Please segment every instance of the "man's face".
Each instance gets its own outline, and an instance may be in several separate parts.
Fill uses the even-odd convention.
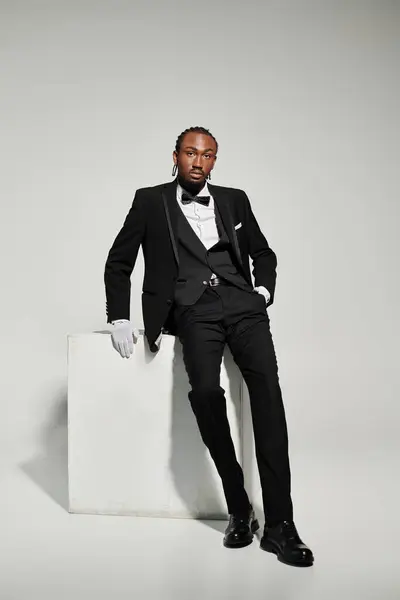
[[[173,156],[174,164],[178,166],[178,175],[183,182],[187,182],[190,186],[194,186],[201,189],[204,185],[207,177],[213,168],[216,160],[216,144],[212,137],[205,134],[193,132],[189,132],[183,138],[179,153],[173,152]]]

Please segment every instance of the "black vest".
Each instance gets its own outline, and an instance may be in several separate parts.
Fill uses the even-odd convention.
[[[213,273],[235,286],[248,291],[252,289],[250,285],[236,267],[237,261],[224,227],[216,203],[215,206],[215,214],[219,240],[216,244],[207,250],[188,222],[180,207],[178,205],[178,238],[179,272],[175,290],[175,302],[179,305],[192,305],[197,301],[205,290]]]

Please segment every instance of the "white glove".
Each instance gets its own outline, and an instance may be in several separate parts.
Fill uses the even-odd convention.
[[[263,286],[257,286],[259,287],[255,287],[254,290],[255,291],[260,294],[264,296],[266,302],[266,306],[267,305],[270,298],[270,294],[268,290]]]
[[[135,344],[139,335],[139,331],[133,328],[131,322],[125,319],[121,319],[112,322],[113,328],[111,335],[113,347],[116,349],[123,358],[129,358],[133,352],[134,348],[134,340]]]

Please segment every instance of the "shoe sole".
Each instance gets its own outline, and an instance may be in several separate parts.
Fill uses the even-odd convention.
[[[314,560],[309,560],[301,562],[294,562],[284,559],[282,555],[278,549],[270,542],[266,541],[267,542],[260,543],[260,548],[265,551],[276,555],[278,560],[283,563],[290,566],[303,567],[308,567],[313,565]]]
[[[223,544],[226,548],[241,548],[245,547],[249,545],[253,542],[253,535],[252,535],[251,539],[248,540],[244,542],[233,543],[231,544],[226,544],[224,541]],[[254,534],[259,528],[259,523],[257,519],[255,519],[251,524],[251,530],[252,534]]]

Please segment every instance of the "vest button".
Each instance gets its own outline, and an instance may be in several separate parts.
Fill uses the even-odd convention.
[[[172,304],[172,300],[171,299],[167,299],[167,304],[170,304],[168,305]]]
[[[203,281],[203,284],[206,285],[207,285],[207,281]]]

